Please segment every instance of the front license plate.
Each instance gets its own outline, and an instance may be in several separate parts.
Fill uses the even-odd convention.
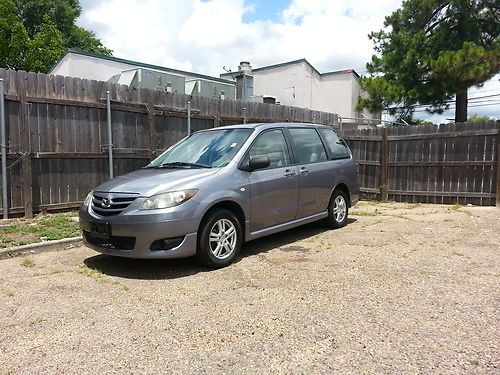
[[[89,223],[90,231],[91,235],[97,238],[105,239],[109,239],[111,234],[111,228],[109,223],[103,223],[91,222]]]

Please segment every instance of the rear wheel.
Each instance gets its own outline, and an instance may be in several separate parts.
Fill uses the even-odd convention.
[[[198,235],[198,247],[196,256],[198,261],[204,265],[213,268],[219,268],[227,266],[232,263],[241,248],[242,240],[242,231],[240,223],[236,216],[230,210],[218,209],[211,213],[202,223]]]
[[[326,220],[327,225],[332,228],[339,228],[344,226],[347,224],[348,212],[348,201],[345,193],[341,190],[335,190],[331,198],[328,208],[328,216]]]

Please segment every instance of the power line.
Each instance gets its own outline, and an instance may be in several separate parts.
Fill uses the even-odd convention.
[[[474,97],[472,98],[468,98],[468,102],[472,104],[477,103],[479,102],[474,102],[474,100],[486,98],[490,98],[500,96],[500,94],[493,94],[491,95],[487,95]],[[421,108],[428,107],[432,106],[432,104],[418,104],[411,107],[416,108]],[[397,107],[388,107],[383,110],[396,109],[403,109],[408,108],[403,106],[399,106]],[[455,103],[455,100],[450,100],[443,102],[446,103]]]
[[[482,107],[493,106],[500,106],[500,102],[493,102],[495,103],[483,104],[468,105],[468,108]],[[428,111],[425,109],[418,109],[414,111],[415,113],[426,112]],[[457,108],[453,106],[451,107],[450,107],[446,110],[454,110]]]

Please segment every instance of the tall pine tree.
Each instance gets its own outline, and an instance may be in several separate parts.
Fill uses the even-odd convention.
[[[361,82],[362,86],[371,96],[367,99],[360,98],[358,108],[367,108],[373,111],[387,110],[402,117],[411,117],[415,105],[420,104],[430,105],[430,112],[442,113],[448,106],[451,100],[455,97],[455,122],[467,122],[467,91],[469,87],[480,85],[500,71],[500,10],[497,0],[408,0],[403,2],[402,7],[386,18],[383,30],[371,33],[369,37],[373,40],[376,53],[367,67],[370,76],[363,78]]]

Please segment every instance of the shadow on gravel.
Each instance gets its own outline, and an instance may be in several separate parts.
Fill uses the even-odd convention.
[[[178,259],[169,260],[155,259],[148,260],[123,258],[104,255],[95,255],[84,260],[85,265],[89,268],[107,275],[132,279],[158,280],[163,279],[174,279],[193,275],[204,272],[210,272],[211,270],[197,264],[194,258]],[[244,244],[240,255],[236,258],[235,263],[246,257],[261,254],[280,247],[284,251],[305,252],[310,250],[305,247],[292,245],[294,242],[305,239],[329,230],[322,225],[317,223],[312,223],[303,226],[265,237]],[[357,220],[349,217],[348,224],[354,223]]]
[[[199,265],[195,262],[194,258],[178,259],[174,259],[170,260],[166,259],[133,259],[109,256],[103,254],[90,257],[84,260],[85,265],[89,268],[100,272],[109,276],[121,277],[131,279],[157,280],[164,279],[174,279],[193,275],[202,272],[206,272],[210,270]]]
[[[306,252],[311,250],[305,247],[292,245],[294,242],[302,240],[330,230],[320,223],[311,223],[282,232],[245,243],[242,250],[235,262],[237,262],[246,257],[249,256],[261,254],[282,247],[281,251],[292,252]],[[347,222],[348,226],[339,230],[344,230],[348,228],[349,224],[356,222],[357,220],[349,217]]]

